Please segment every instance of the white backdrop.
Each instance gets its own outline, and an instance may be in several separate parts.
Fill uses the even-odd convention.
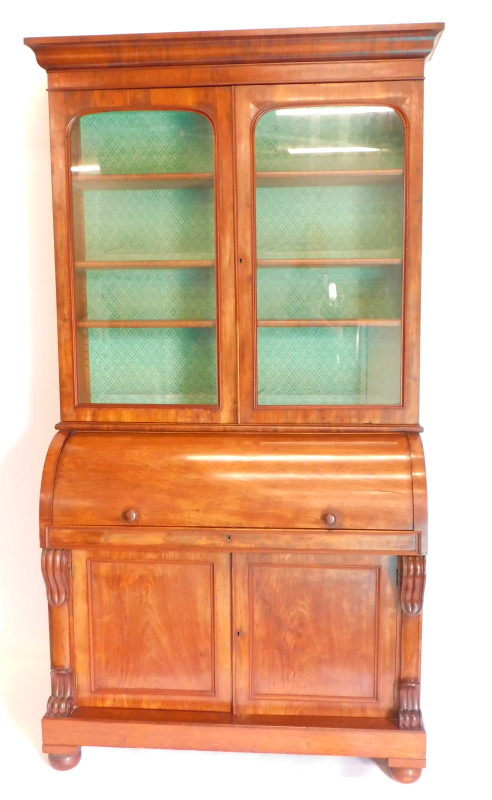
[[[63,0],[24,1],[3,12],[2,58],[1,191],[0,436],[1,547],[0,570],[0,634],[1,660],[0,759],[4,760],[0,782],[6,800],[53,796],[134,798],[135,793],[184,800],[199,794],[201,798],[269,799],[273,795],[289,800],[302,796],[356,798],[408,796],[422,799],[466,791],[473,799],[487,796],[487,760],[491,743],[487,691],[491,680],[488,611],[491,555],[490,472],[490,308],[491,298],[490,105],[488,101],[490,5],[473,0],[466,3],[425,0],[403,3],[387,0],[334,5],[326,2],[293,3],[288,0],[249,0],[245,4],[190,0],[185,3],[106,4],[103,0],[88,0],[76,5]],[[46,599],[38,564],[37,505],[42,464],[58,415],[55,301],[46,76],[22,41],[22,37],[163,31],[420,22],[445,20],[447,28],[426,70],[421,417],[428,471],[430,503],[430,552],[424,623],[423,710],[429,738],[428,767],[418,784],[403,787],[387,779],[373,762],[361,759],[127,750],[85,748],[80,765],[69,773],[55,773],[40,754],[40,721],[49,692],[49,662]]]

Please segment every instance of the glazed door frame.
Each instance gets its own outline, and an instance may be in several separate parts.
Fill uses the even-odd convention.
[[[373,424],[416,424],[418,420],[418,377],[419,373],[421,222],[422,165],[422,81],[390,81],[359,84],[261,85],[235,87],[236,153],[238,252],[239,398],[239,422],[247,424],[327,424],[350,425]],[[255,156],[254,146],[255,124],[264,112],[279,107],[317,105],[381,105],[393,107],[401,114],[405,128],[405,205],[403,265],[402,354],[402,405],[278,406],[257,405],[256,289]]]
[[[61,410],[62,422],[179,423],[236,423],[236,377],[234,227],[232,196],[233,189],[232,113],[231,91],[229,87],[180,88],[49,92],[50,107],[53,198],[55,226],[55,253],[57,288]],[[170,405],[94,404],[77,402],[78,369],[77,365],[74,248],[74,235],[72,219],[72,203],[70,133],[74,120],[83,115],[100,111],[151,110],[195,111],[207,116],[214,130],[215,198],[215,227],[217,384],[218,405]]]

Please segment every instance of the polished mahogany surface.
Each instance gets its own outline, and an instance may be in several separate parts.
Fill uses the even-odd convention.
[[[190,527],[365,529],[410,530],[413,526],[412,475],[407,436],[403,434],[361,435],[282,435],[184,434],[74,433],[67,441],[59,460],[53,499],[53,525],[58,526],[87,525],[122,525]]]
[[[247,714],[291,714],[295,713],[383,717],[392,716],[398,610],[395,599],[396,572],[394,559],[377,556],[312,556],[285,553],[281,554],[256,554],[234,557],[234,599],[236,635],[236,711]]]
[[[39,64],[48,71],[71,69],[111,67],[178,65],[218,65],[234,63],[254,64],[258,63],[321,62],[335,60],[352,61],[356,59],[427,59],[432,53],[443,28],[441,23],[423,23],[419,24],[281,29],[182,33],[53,37],[49,38],[35,37],[26,39],[25,43],[34,50]]]
[[[313,755],[346,755],[370,758],[387,758],[398,762],[399,767],[407,766],[425,767],[425,731],[400,731],[392,720],[377,718],[324,717],[303,715],[242,715],[208,712],[187,712],[129,709],[76,708],[70,718],[62,719],[43,717],[43,752],[52,753],[72,752],[77,742],[87,745],[98,746],[142,747],[243,752],[287,753]]]
[[[231,622],[230,555],[205,552],[155,553],[135,550],[100,550],[75,553],[74,586],[77,613],[74,621],[75,667],[78,677],[78,704],[85,706],[103,706],[141,708],[194,709],[221,711],[231,711]]]

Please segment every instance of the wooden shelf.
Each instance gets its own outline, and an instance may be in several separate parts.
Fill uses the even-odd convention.
[[[204,328],[215,327],[215,321],[209,320],[81,320],[76,323],[78,328]]]
[[[401,320],[396,319],[289,319],[277,320],[258,320],[257,327],[397,327],[401,325]],[[76,323],[78,328],[188,328],[206,328],[215,326],[215,321],[209,320],[81,320]]]
[[[105,269],[109,270],[126,269],[155,269],[210,268],[215,266],[215,260],[166,260],[160,261],[156,260],[146,261],[75,261],[75,269],[96,270],[100,270]]]
[[[396,327],[401,325],[401,319],[328,319],[324,320],[318,319],[290,319],[288,320],[258,320],[258,327]]]
[[[336,258],[325,258],[317,259],[302,258],[298,259],[261,259],[257,260],[257,268],[270,268],[323,267],[362,267],[385,266],[402,266],[402,259],[394,259],[354,258],[350,259]]]
[[[337,258],[301,258],[297,259],[258,259],[257,268],[294,268],[353,267],[402,266],[402,259],[396,258],[353,258],[349,259]],[[104,261],[75,261],[75,268],[84,270],[151,269],[214,268],[215,260],[156,260]]]
[[[387,170],[354,170],[320,171],[257,172],[256,177],[257,188],[291,187],[314,186],[320,185],[333,186],[391,183],[399,182],[403,177],[403,169],[391,169]]]
[[[173,173],[151,174],[117,174],[113,175],[93,174],[82,174],[72,173],[72,184],[74,189],[85,190],[144,190],[196,188],[213,188],[213,173]]]
[[[143,190],[197,188],[214,188],[214,173],[180,173],[116,174],[115,175],[72,173],[72,184],[75,190]],[[348,170],[326,171],[285,171],[257,172],[256,177],[257,188],[293,187],[325,185],[330,186],[392,183],[399,182],[403,177],[403,169],[390,169],[388,170]]]

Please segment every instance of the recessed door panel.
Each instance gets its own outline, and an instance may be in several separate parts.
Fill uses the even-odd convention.
[[[240,713],[284,713],[340,715],[384,716],[392,713],[395,671],[397,615],[395,593],[395,559],[373,556],[306,556],[295,554],[260,554],[234,557],[234,619],[236,626],[236,710]]]
[[[78,705],[159,708],[189,708],[227,711],[230,707],[230,603],[229,556],[206,553],[103,553],[75,554],[75,635],[77,642]]]

